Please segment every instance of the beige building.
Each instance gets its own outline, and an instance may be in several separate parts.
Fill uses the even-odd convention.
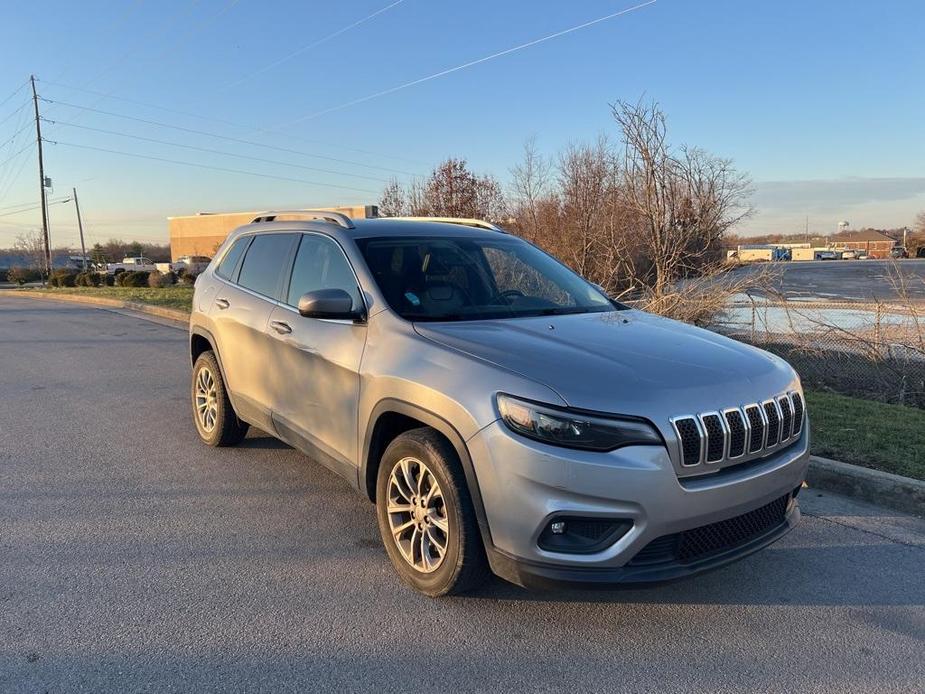
[[[238,227],[249,223],[267,210],[258,210],[249,212],[205,213],[198,213],[194,215],[168,217],[168,222],[172,262],[183,256],[193,255],[212,257],[220,245],[231,231]],[[332,207],[323,209],[339,212],[353,218],[377,217],[377,208],[373,205],[355,206]]]

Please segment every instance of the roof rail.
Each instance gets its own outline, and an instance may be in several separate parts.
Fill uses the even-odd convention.
[[[505,230],[489,222],[482,220],[470,218],[440,217],[428,217],[408,216],[406,217],[396,217],[390,218],[405,221],[436,222],[454,224],[473,227],[504,233],[508,233]]]
[[[278,216],[296,216],[306,219],[317,219],[333,223],[345,229],[352,229],[356,228],[349,216],[342,213],[333,211],[323,210],[279,210],[263,212],[252,220],[252,223],[270,222],[275,221]]]

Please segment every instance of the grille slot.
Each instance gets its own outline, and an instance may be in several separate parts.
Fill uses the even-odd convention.
[[[686,466],[693,466],[699,464],[701,457],[701,450],[702,444],[700,430],[694,418],[683,418],[675,421],[674,425],[678,434],[682,449],[683,463]]]
[[[793,426],[793,435],[798,436],[802,430],[804,415],[804,406],[801,396],[797,393],[793,393],[791,397],[792,401],[794,417]]]
[[[763,448],[765,431],[766,427],[760,409],[758,405],[750,405],[744,409],[748,418],[751,431],[748,451],[753,454]]]
[[[723,459],[725,451],[725,432],[720,418],[718,414],[703,415],[701,419],[707,436],[706,453],[706,463],[712,463],[718,462]]]
[[[730,436],[729,453],[729,458],[736,458],[744,455],[746,443],[746,429],[742,415],[738,410],[730,410],[725,413],[725,417]]]
[[[794,444],[799,437],[805,417],[805,404],[800,393],[791,392],[776,395],[767,400],[724,409],[679,416],[670,420],[678,439],[678,451],[671,456],[685,468],[698,468],[680,475],[704,474],[714,472],[698,466],[706,464],[712,468],[735,463],[745,463],[769,455]]]
[[[793,418],[793,414],[791,404],[789,398],[786,396],[781,396],[778,400],[782,416],[781,425],[782,429],[781,434],[781,441],[787,440],[792,436]]]
[[[767,449],[776,446],[780,439],[780,418],[777,407],[773,401],[769,401],[763,404],[764,411],[767,421],[767,428],[768,432],[766,445]]]
[[[778,527],[785,522],[788,504],[791,496],[787,494],[757,509],[733,518],[655,539],[643,548],[628,564],[633,565],[648,565],[678,563],[687,564],[709,557],[745,544]]]

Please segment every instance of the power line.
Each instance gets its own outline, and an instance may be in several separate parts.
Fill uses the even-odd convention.
[[[231,142],[283,152],[355,166],[415,177],[415,173],[348,160],[340,158],[306,152],[228,136],[220,135],[206,131],[130,116],[56,100],[40,97],[45,102],[114,117],[193,134],[205,136]]]
[[[38,207],[33,200],[32,202],[22,203],[0,207],[0,210],[9,210],[13,208],[26,207],[35,206],[34,209],[38,209]]]
[[[202,120],[206,122],[216,123],[246,130],[252,132],[260,130],[258,126],[231,121],[224,119],[169,107],[159,104],[122,97],[95,90],[86,89],[48,80],[36,80],[46,85],[56,87],[135,105]],[[338,150],[353,152],[416,164],[427,165],[422,162],[402,156],[373,151],[354,147],[337,145]],[[285,134],[288,138],[309,144],[319,144],[331,147],[331,142],[327,141],[307,138],[289,134]]]
[[[27,100],[26,102],[5,117],[0,121],[0,125],[1,125],[30,105],[31,100]]]
[[[16,130],[12,136],[2,143],[0,143],[0,147],[4,147],[6,144],[10,143],[22,132],[28,127],[29,127],[33,124],[26,122],[23,126]]]
[[[19,150],[15,153],[0,163],[0,166],[2,166],[16,157],[23,152],[32,147],[32,143],[29,143],[24,147]]]
[[[24,81],[24,82],[5,98],[0,103],[0,108],[4,105],[9,101],[21,91],[30,83],[28,79]]]
[[[265,163],[302,169],[335,175],[351,177],[374,181],[382,183],[388,182],[386,179],[308,166],[282,161],[256,157],[180,143],[141,136],[83,125],[71,122],[50,120],[42,118],[44,122],[63,127],[73,127],[85,130],[143,141],[158,144],[225,156]]]
[[[407,88],[451,74],[530,47],[629,13],[653,4],[657,0],[648,1],[607,15],[501,51],[414,80],[343,103],[339,105],[315,112],[269,129],[275,130],[297,124],[336,111],[394,93]]]
[[[11,212],[6,212],[0,215],[0,217],[11,216],[35,210],[41,209],[41,205],[34,205],[28,208]],[[55,204],[61,204],[65,203],[70,202],[70,198],[67,198],[54,201],[48,201],[47,204],[49,206]]]
[[[9,178],[5,181],[2,192],[0,192],[0,199],[4,198],[12,189],[22,174],[27,163],[31,160],[31,156],[27,156],[20,161],[19,169]]]
[[[203,164],[116,150],[74,143],[46,139],[42,140],[49,144],[72,147],[137,158],[205,169],[251,176],[262,178],[293,182],[316,186],[335,188],[377,195],[377,191],[356,188],[348,186],[280,176],[230,168],[212,166]]]
[[[299,48],[295,51],[219,88],[214,91],[224,91],[256,77],[306,52],[371,20],[404,2],[404,0],[395,0],[395,1],[364,17],[338,30]]]

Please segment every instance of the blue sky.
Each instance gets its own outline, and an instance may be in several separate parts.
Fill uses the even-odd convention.
[[[568,144],[615,132],[608,104],[618,99],[655,98],[668,113],[672,141],[699,146],[731,159],[754,179],[757,213],[743,232],[801,231],[808,215],[811,231],[828,232],[843,218],[858,226],[910,225],[917,211],[925,209],[925,52],[920,50],[925,4],[916,0],[849,1],[665,0],[587,28],[394,93],[314,117],[319,112],[633,6],[633,0],[534,1],[346,0],[336,3],[245,0],[50,0],[6,4],[4,41],[0,47],[0,102],[35,72],[43,102],[45,137],[63,144],[46,146],[46,168],[59,197],[77,185],[91,241],[112,237],[165,240],[167,215],[200,211],[375,202],[386,178],[423,174],[445,156],[467,157],[474,169],[506,179],[529,135],[550,155]],[[0,105],[0,144],[0,186],[0,247],[37,222],[37,211],[9,214],[10,206],[36,200],[38,175],[30,138],[26,89]],[[51,207],[53,240],[74,244],[76,229],[72,205]],[[279,151],[79,109],[75,105],[299,152]],[[98,151],[104,149],[297,180],[277,180]],[[375,16],[321,44],[310,45],[377,12]],[[234,153],[237,159],[188,147]]]

